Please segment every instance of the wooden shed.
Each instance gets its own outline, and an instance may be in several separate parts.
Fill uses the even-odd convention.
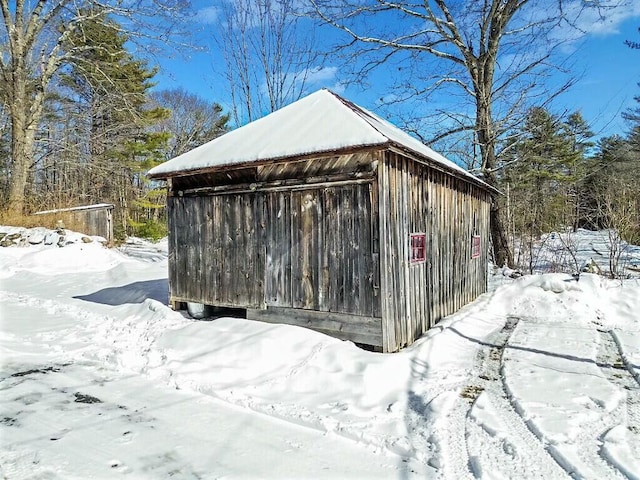
[[[68,228],[72,228],[88,235],[93,235],[100,236],[106,239],[109,243],[113,241],[113,214],[114,204],[101,203],[74,207],[36,212],[35,214],[62,221]]]
[[[299,325],[392,353],[412,343],[434,324],[486,291],[491,187],[385,120],[327,90],[320,90],[263,118],[259,119],[150,170],[149,177],[168,181],[169,265],[170,300],[177,309],[187,302],[242,309],[248,319]]]

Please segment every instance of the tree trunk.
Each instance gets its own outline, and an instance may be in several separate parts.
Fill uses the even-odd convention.
[[[9,213],[20,215],[23,213],[25,202],[25,190],[27,185],[29,170],[32,160],[34,147],[35,135],[34,127],[27,117],[25,106],[27,102],[26,95],[26,85],[20,85],[24,82],[17,82],[18,84],[14,90],[14,97],[11,108],[12,112],[11,171],[10,185],[7,209]]]
[[[481,88],[476,89],[477,99],[476,132],[482,158],[482,169],[485,181],[494,188],[498,188],[498,182],[494,172],[497,162],[495,154],[495,138],[492,127],[493,121],[491,117],[490,99],[490,83],[486,80],[492,77],[486,74],[483,78],[485,82],[478,81],[476,85]],[[513,255],[509,246],[503,219],[503,213],[498,199],[494,196],[490,210],[490,228],[495,264],[500,267],[505,266],[514,267]],[[489,85],[483,85],[486,81]]]
[[[17,134],[13,134],[12,149],[13,158],[9,194],[7,211],[12,215],[22,215],[24,208],[25,191],[28,175],[28,165],[26,155],[23,148],[17,147],[16,143],[25,143],[20,141],[20,137],[23,137],[24,132],[17,132]]]
[[[11,132],[11,172],[9,180],[9,191],[7,209],[9,213],[19,215],[23,214],[25,203],[26,188],[33,159],[36,128],[42,115],[44,96],[44,88],[42,83],[36,82],[36,86],[28,84],[32,78],[32,65],[28,64],[28,41],[25,37],[26,33],[23,28],[22,19],[18,17],[16,25],[7,25],[5,15],[5,26],[10,33],[11,37],[8,68],[3,65],[3,74],[7,80],[8,96],[10,100]],[[16,17],[22,15],[21,8]]]
[[[492,239],[492,244],[494,252],[494,261],[497,266],[502,266],[506,265],[512,267],[513,265],[513,256],[509,247],[504,225],[502,220],[503,216],[499,202],[494,197],[490,210],[490,227]]]

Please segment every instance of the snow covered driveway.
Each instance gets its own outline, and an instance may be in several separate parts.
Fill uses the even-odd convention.
[[[224,318],[213,321],[191,321],[163,306],[166,296],[166,262],[162,248],[130,249],[128,256],[92,243],[59,247],[0,248],[2,327],[0,338],[0,467],[5,478],[353,478],[580,478],[599,479],[640,478],[640,319],[640,283],[636,280],[616,282],[585,274],[577,281],[566,275],[527,276],[500,287],[444,321],[410,349],[390,356],[362,351],[353,345],[305,329]]]
[[[500,471],[507,478],[523,477],[523,473],[512,470],[519,460],[537,455],[538,459],[524,470],[530,476],[550,459],[572,476],[580,478],[640,478],[640,390],[636,376],[638,362],[637,349],[639,334],[637,285],[623,285],[587,275],[579,283],[559,275],[524,278],[514,284],[521,287],[521,295],[511,302],[512,313],[502,329],[479,353],[482,391],[469,412],[470,427],[485,441],[477,443],[472,463],[491,466],[493,475]],[[499,453],[491,454],[489,446],[514,457],[513,461],[494,462]],[[560,472],[555,468],[544,473],[540,471],[539,478],[560,478]],[[622,330],[630,341],[625,346],[617,339]],[[522,449],[530,450],[525,456]]]
[[[210,478],[330,478],[343,477],[389,478],[397,474],[397,469],[389,455],[376,455],[343,438],[328,438],[320,432],[241,409],[204,395],[162,387],[140,376],[117,374],[87,361],[69,364],[50,364],[44,368],[18,372],[3,380],[3,449],[2,458],[4,478],[116,478],[124,474],[132,474],[131,478],[176,478],[187,479]]]
[[[143,318],[155,325],[155,332],[192,323],[153,300],[139,297],[145,287],[153,297],[167,280],[148,280],[166,269],[166,263],[141,263],[95,246],[74,246],[73,264],[62,262],[49,271],[50,255],[61,255],[59,250],[31,252],[20,258],[3,258],[6,275],[2,280],[2,320],[0,384],[0,471],[6,479],[47,478],[180,478],[394,478],[406,468],[402,458],[304,425],[285,421],[226,403],[215,397],[187,389],[182,390],[111,362],[120,331],[111,327],[118,322],[131,326]],[[135,347],[128,358],[123,351],[116,351],[127,362],[138,367],[147,361],[135,355],[152,341],[147,332],[133,330],[124,343]],[[85,268],[76,269],[86,261]]]

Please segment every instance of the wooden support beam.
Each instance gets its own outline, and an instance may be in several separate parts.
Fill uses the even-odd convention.
[[[256,320],[271,323],[294,325],[304,327],[342,339],[373,346],[382,346],[382,326],[381,319],[376,317],[370,317],[290,308],[269,307],[265,310],[247,309],[247,319]]]
[[[173,195],[185,196],[196,195],[207,195],[236,194],[256,192],[291,190],[297,190],[313,188],[332,187],[373,182],[375,174],[371,172],[352,172],[354,173],[335,175],[328,175],[298,179],[291,179],[261,182],[247,183],[235,185],[223,185],[195,188],[182,190],[177,192],[173,192]]]

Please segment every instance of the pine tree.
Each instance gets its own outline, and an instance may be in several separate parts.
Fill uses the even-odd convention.
[[[578,125],[579,113],[569,119],[571,123],[563,123],[561,119],[552,115],[542,108],[534,108],[529,111],[524,124],[517,134],[519,140],[511,148],[509,162],[502,179],[503,186],[508,184],[514,200],[511,217],[515,219],[513,229],[536,236],[573,223],[573,205],[567,201],[569,188],[575,182],[577,165],[583,154],[583,145],[571,128]]]
[[[590,140],[594,135],[587,123],[579,112],[571,113],[564,125],[564,132],[571,143],[571,149],[575,154],[574,162],[568,166],[570,169],[569,183],[567,193],[568,197],[567,201],[572,203],[574,207],[573,227],[574,231],[581,226],[582,212],[584,201],[582,196],[583,188],[583,183],[586,177],[588,164],[587,157],[588,150],[596,145]]]
[[[640,105],[635,107],[629,108],[622,113],[622,117],[629,123],[631,127],[627,139],[632,148],[638,155],[640,158]],[[634,97],[635,102],[640,103],[640,94]],[[638,85],[640,88],[640,83]]]
[[[166,119],[170,113],[162,107],[150,107],[149,93],[156,70],[148,68],[146,62],[135,58],[126,48],[127,36],[123,34],[117,23],[99,12],[92,12],[68,40],[67,45],[69,49],[78,52],[69,68],[62,76],[62,83],[75,96],[81,114],[87,119],[84,127],[87,140],[85,161],[89,172],[88,198],[92,201],[109,201],[116,204],[120,230],[123,234],[131,226],[138,226],[148,220],[158,218],[157,211],[162,206],[151,202],[147,196],[149,188],[144,172],[163,160],[163,152],[169,137],[167,132],[153,131],[151,127]]]

